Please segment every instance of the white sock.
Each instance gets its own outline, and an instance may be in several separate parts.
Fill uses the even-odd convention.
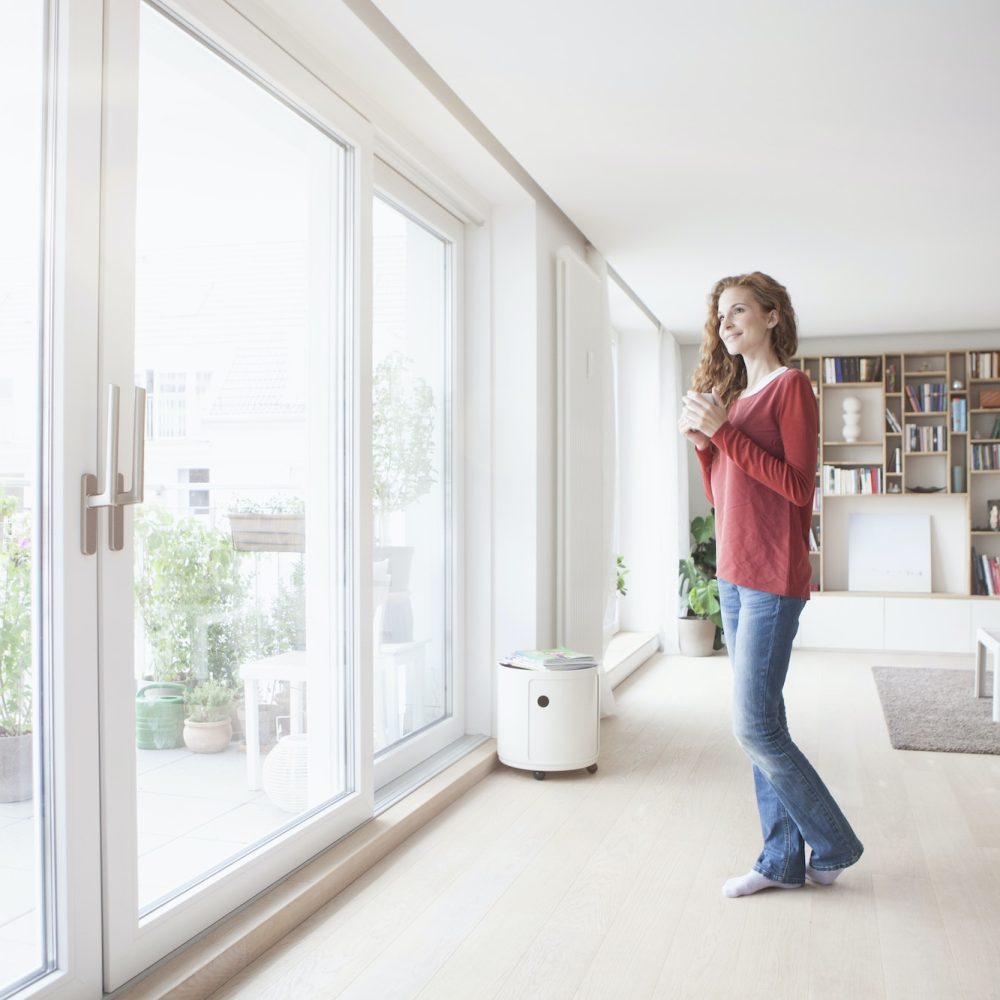
[[[794,889],[799,888],[800,884],[785,883],[772,880],[754,870],[750,870],[747,874],[729,879],[723,886],[722,892],[724,896],[732,898],[752,894],[763,889],[772,888]]]
[[[818,870],[807,865],[806,872],[806,879],[817,884],[827,886],[832,884],[844,869],[825,870]]]

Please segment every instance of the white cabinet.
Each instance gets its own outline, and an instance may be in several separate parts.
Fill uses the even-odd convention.
[[[799,631],[794,644],[798,648],[855,649],[870,649],[879,650],[884,648],[884,615],[883,598],[814,594],[801,613]]]
[[[964,653],[972,649],[974,634],[971,624],[970,606],[972,602],[963,600],[926,598],[914,599],[885,597],[885,650]]]
[[[498,755],[501,762],[510,766],[539,772],[577,769],[596,765],[599,747],[599,667],[547,672],[521,669],[500,664],[498,672],[497,727]]]
[[[878,650],[908,652],[970,653],[974,651],[974,636],[978,627],[1000,628],[1000,608],[994,600],[922,597],[914,598],[868,595],[832,594],[813,594],[803,611],[794,647],[804,649]]]

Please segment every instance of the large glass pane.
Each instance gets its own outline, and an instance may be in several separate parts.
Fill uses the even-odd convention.
[[[375,545],[375,749],[381,751],[450,714],[450,572],[449,523],[450,471],[447,446],[450,416],[449,363],[451,308],[450,244],[382,198],[374,199],[373,282],[373,486]]]
[[[43,192],[44,156],[45,5],[42,1],[0,4],[0,135],[4,144],[0,162],[0,345],[0,994],[44,966],[44,874],[40,807],[34,761],[41,738],[39,692],[34,664],[39,626],[33,558],[39,550],[38,535],[39,355],[41,339],[41,251],[44,228]]]
[[[139,906],[142,913],[345,792],[348,739],[345,690],[343,469],[348,467],[337,430],[343,399],[338,379],[343,260],[341,234],[344,152],[341,146],[155,11],[143,7],[140,50],[135,360],[136,382],[147,390],[146,500],[135,517],[136,698]]]

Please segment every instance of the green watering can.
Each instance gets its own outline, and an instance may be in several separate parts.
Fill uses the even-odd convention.
[[[183,733],[185,713],[184,698],[187,688],[185,684],[170,682],[154,682],[141,686],[136,693],[136,728],[137,746],[141,749],[169,749],[183,746]],[[147,691],[164,692],[154,697],[144,696]],[[165,693],[176,690],[177,694]]]

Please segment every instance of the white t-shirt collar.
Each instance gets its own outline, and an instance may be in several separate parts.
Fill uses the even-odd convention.
[[[758,393],[783,373],[788,370],[788,366],[782,366],[769,374],[752,388],[742,392],[739,398],[743,399]]]

